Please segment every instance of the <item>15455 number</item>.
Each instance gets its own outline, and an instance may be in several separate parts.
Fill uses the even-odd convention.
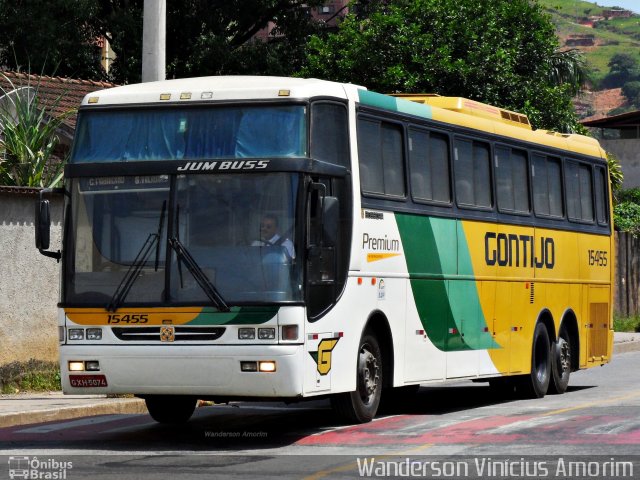
[[[125,315],[117,314],[108,314],[108,323],[111,324],[125,323],[128,324],[139,324],[148,323],[148,314],[123,314]]]
[[[588,250],[589,258],[589,265],[594,266],[600,266],[602,267],[607,266],[608,262],[608,257],[607,259],[608,251],[592,250]]]

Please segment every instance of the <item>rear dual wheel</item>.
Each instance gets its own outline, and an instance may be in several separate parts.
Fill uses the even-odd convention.
[[[550,350],[551,346],[548,332],[546,327],[543,323],[539,322],[535,328],[533,337],[531,363],[531,373],[518,378],[517,389],[518,393],[527,398],[542,398],[547,392],[551,379],[552,374],[551,369],[551,357]]]
[[[549,388],[549,393],[561,394],[567,391],[571,370],[571,348],[570,337],[566,328],[562,326],[557,339],[551,346],[551,368],[552,376]]]

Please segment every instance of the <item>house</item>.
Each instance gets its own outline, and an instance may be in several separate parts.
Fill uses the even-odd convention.
[[[19,91],[29,91],[37,94],[41,105],[51,111],[47,112],[53,117],[71,111],[72,113],[65,118],[58,133],[60,142],[56,155],[61,158],[69,151],[75,130],[77,114],[77,110],[85,94],[98,90],[117,86],[113,83],[57,77],[43,76],[17,72],[6,71],[0,73],[0,103],[7,97],[15,94]]]
[[[582,121],[582,125],[591,129],[599,140],[603,148],[616,156],[620,163],[624,176],[623,189],[640,187],[640,111],[633,111],[611,117]]]

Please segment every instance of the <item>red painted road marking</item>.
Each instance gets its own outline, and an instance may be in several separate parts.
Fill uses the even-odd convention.
[[[341,430],[327,432],[304,438],[295,443],[299,445],[378,445],[401,444],[405,445],[422,444],[494,444],[519,442],[528,443],[607,444],[640,444],[640,427],[624,432],[612,433],[584,434],[585,430],[596,425],[605,425],[609,423],[619,423],[624,417],[604,416],[580,416],[558,419],[557,424],[535,425],[536,416],[496,416],[470,420],[439,428],[429,429],[429,421],[435,421],[436,417],[423,415],[407,416],[387,418],[371,424],[360,425]],[[507,427],[512,424],[514,428],[503,428],[505,433],[500,433],[500,427]],[[394,432],[391,426],[403,431]],[[519,428],[517,423],[523,423]]]

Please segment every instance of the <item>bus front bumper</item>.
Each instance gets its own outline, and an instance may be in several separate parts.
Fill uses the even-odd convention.
[[[260,346],[260,354],[255,346],[189,346],[173,345],[169,348],[165,346],[125,346],[61,345],[60,350],[61,378],[64,394],[151,394],[211,396],[266,397],[294,397],[302,395],[303,375],[302,369],[304,349],[302,345],[286,345]],[[275,372],[266,372],[241,370],[241,362],[275,362]],[[79,368],[85,366],[85,371],[70,371],[70,367]]]

